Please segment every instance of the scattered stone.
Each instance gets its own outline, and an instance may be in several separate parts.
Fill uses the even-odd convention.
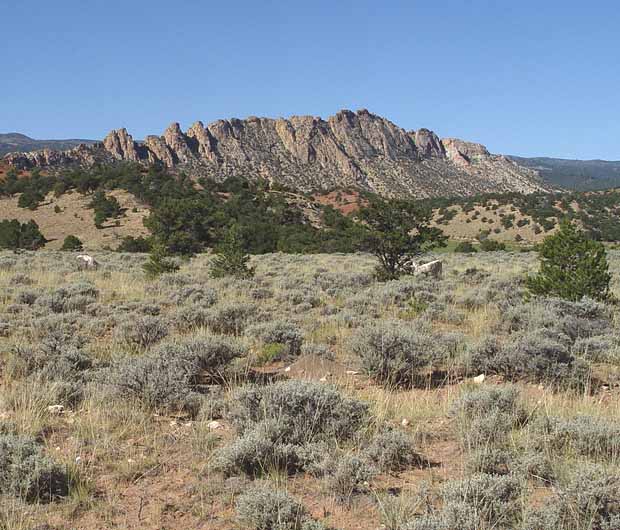
[[[60,405],[51,405],[47,407],[48,412],[53,415],[59,415],[63,414],[65,410],[64,406],[59,404]]]
[[[473,378],[473,382],[477,384],[481,384],[485,381],[486,377],[485,374],[481,374]]]

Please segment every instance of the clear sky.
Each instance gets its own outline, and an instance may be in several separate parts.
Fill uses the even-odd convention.
[[[126,127],[136,138],[161,133],[170,122],[179,121],[184,129],[199,118],[206,123],[220,118],[309,114],[327,117],[342,108],[366,108],[407,129],[432,128],[442,137],[453,136],[486,144],[492,152],[532,156],[620,159],[620,3],[616,0],[519,0],[368,1],[234,0],[0,0],[2,35],[0,81],[0,132],[22,132],[36,138],[101,138],[112,128]]]

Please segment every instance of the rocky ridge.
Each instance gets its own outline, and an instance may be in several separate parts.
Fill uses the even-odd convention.
[[[87,166],[118,161],[132,161],[144,164],[161,164],[173,170],[184,171],[194,177],[205,177],[222,180],[230,176],[261,178],[304,191],[350,187],[391,195],[423,197],[454,195],[467,195],[486,192],[515,192],[530,193],[548,189],[535,170],[526,168],[503,156],[490,154],[484,146],[451,138],[441,139],[429,129],[407,131],[384,118],[363,110],[355,112],[344,110],[326,120],[311,116],[294,116],[288,119],[257,118],[219,120],[206,126],[199,120],[184,133],[178,123],[171,124],[161,136],[147,136],[143,142],[136,142],[125,128],[111,131],[102,142],[91,145],[81,145],[63,152],[47,149],[25,153],[12,153],[4,157],[5,162],[22,169],[38,166],[51,170],[71,166]]]

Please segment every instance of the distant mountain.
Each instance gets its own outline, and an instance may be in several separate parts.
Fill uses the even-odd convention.
[[[135,141],[125,128],[112,131],[101,143],[59,151],[15,153],[3,157],[5,162],[19,168],[44,167],[53,172],[57,168],[129,161],[144,164],[160,164],[174,171],[183,172],[194,178],[203,177],[221,181],[231,176],[268,180],[301,191],[311,191],[349,187],[392,196],[427,197],[471,195],[488,192],[516,192],[529,193],[550,189],[540,179],[536,171],[523,167],[501,155],[491,154],[483,145],[452,138],[441,139],[432,131],[422,128],[415,131],[408,131],[382,117],[363,110],[355,112],[344,110],[327,119],[311,116],[293,116],[289,118],[258,118],[218,120],[206,126],[199,122],[183,132],[178,123],[174,123],[160,136],[147,136],[142,143]]]
[[[553,186],[583,191],[592,190],[599,190],[620,187],[620,161],[588,160],[577,160],[550,158],[546,157],[528,158],[513,156],[508,156],[520,165],[536,170],[546,182]]]
[[[85,144],[90,145],[96,142],[92,140],[78,139],[56,140],[36,140],[19,133],[0,134],[0,157],[11,152],[28,152],[42,149],[65,150],[70,149],[80,144]]]

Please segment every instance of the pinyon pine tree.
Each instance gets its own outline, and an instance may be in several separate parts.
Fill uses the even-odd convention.
[[[536,295],[550,295],[574,301],[579,300],[585,296],[599,300],[604,300],[610,298],[609,287],[611,276],[608,270],[605,247],[602,243],[589,239],[584,232],[580,231],[568,220],[563,220],[560,225],[560,230],[555,234],[545,238],[540,249],[540,269],[537,275],[528,277],[527,282],[529,290]]]
[[[228,230],[220,243],[215,248],[216,254],[211,266],[211,277],[218,278],[228,276],[232,276],[240,278],[249,278],[254,276],[254,268],[247,266],[251,256],[245,253],[245,247],[242,235],[238,225],[232,225]]]

